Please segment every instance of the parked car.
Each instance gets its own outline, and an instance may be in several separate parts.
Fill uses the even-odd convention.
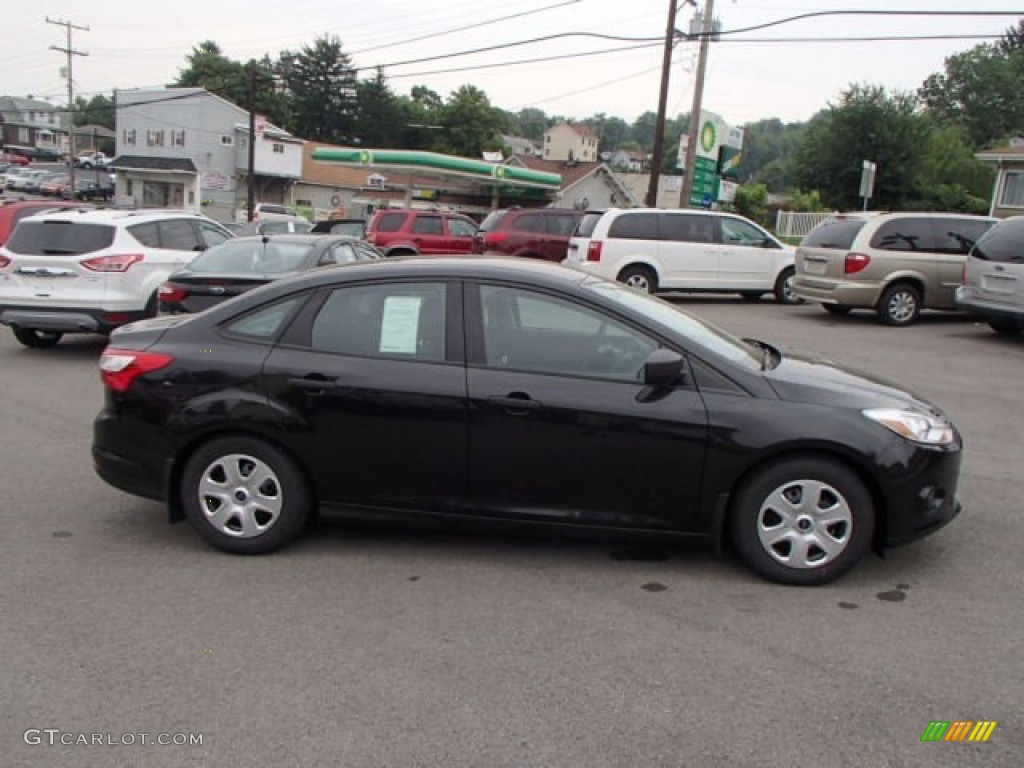
[[[97,168],[105,168],[109,166],[112,160],[102,152],[86,152],[76,156],[74,161],[75,165],[84,169]]]
[[[718,547],[728,535],[746,564],[769,580],[811,586],[837,579],[871,548],[889,547],[927,535],[949,522],[961,510],[956,498],[962,443],[957,429],[936,407],[894,384],[884,384],[823,359],[782,350],[767,342],[736,338],[665,302],[575,270],[528,260],[434,258],[371,262],[314,271],[260,288],[200,314],[144,321],[115,331],[99,362],[106,402],[95,422],[92,455],[97,473],[117,489],[167,502],[173,521],[185,516],[208,542],[228,552],[253,554],[274,551],[299,534],[317,507],[411,519],[423,513],[444,519],[584,526],[619,536],[625,529],[684,536]]]
[[[342,235],[358,238],[365,238],[366,230],[366,223],[365,219],[351,218],[349,219],[332,219],[315,222],[311,230],[312,233]]]
[[[52,197],[61,197],[63,191],[69,184],[69,175],[58,173],[50,174],[50,175],[40,183],[39,190],[40,195]]]
[[[569,241],[583,213],[567,209],[545,208],[510,208],[491,212],[480,225],[473,240],[473,253],[488,255],[503,255],[542,259],[560,263],[566,258]]]
[[[187,267],[172,274],[158,289],[159,313],[174,314],[198,312],[272,281],[293,276],[317,267],[377,259],[382,256],[373,246],[350,237],[334,236],[281,234],[283,235],[236,237],[209,249],[193,260]]]
[[[63,153],[58,149],[50,147],[35,147],[32,159],[36,161],[45,163],[60,162],[64,159]]]
[[[12,165],[23,166],[29,165],[31,160],[30,148],[26,147],[20,147],[6,144],[3,148],[3,161]]]
[[[28,166],[24,166],[12,165],[4,174],[4,189],[13,190],[15,182],[27,175],[32,173],[35,169]]]
[[[664,290],[737,293],[753,301],[770,291],[779,303],[790,304],[799,302],[790,289],[794,268],[794,250],[754,223],[741,216],[711,211],[679,209],[611,209],[585,212],[569,244],[566,264],[596,275],[617,280],[648,293]]]
[[[477,229],[476,223],[466,216],[449,212],[402,209],[383,209],[374,213],[367,230],[366,239],[388,256],[405,256],[419,254],[441,254],[472,253],[473,239]]]
[[[74,198],[80,200],[94,200],[109,201],[113,199],[114,193],[114,186],[108,183],[98,182],[85,179],[76,179]],[[71,197],[70,185],[67,184],[62,187],[60,192],[61,196],[67,199]]]
[[[282,204],[259,202],[254,205],[253,222],[259,222],[273,220],[294,220],[300,218],[305,218],[299,216],[294,208]],[[243,207],[238,214],[237,223],[248,223],[247,207]]]
[[[29,193],[38,191],[40,179],[50,173],[48,171],[32,168],[27,168],[15,175],[7,174],[7,189]]]
[[[994,218],[952,213],[922,213],[895,212],[872,215],[841,214],[820,224],[803,239],[797,251],[794,293],[805,300],[819,302],[828,313],[839,316],[858,308],[875,310],[881,323],[893,326],[906,326],[915,322],[923,309],[955,310],[955,290],[961,284],[967,254],[977,241],[995,222]]]
[[[300,234],[310,232],[314,226],[308,220],[301,216],[285,217],[256,220],[237,225],[236,235],[271,234],[283,234],[287,233]]]
[[[23,218],[45,212],[83,207],[81,203],[68,203],[60,201],[25,200],[10,200],[0,203],[0,246],[4,245],[17,224]]]
[[[956,302],[958,306],[986,320],[992,329],[1001,334],[1015,335],[1024,329],[1024,215],[1002,220],[981,236],[969,255],[964,274],[964,285],[957,289]]]
[[[108,333],[117,326],[157,314],[157,289],[172,272],[186,266],[199,252],[232,236],[225,228],[203,216],[182,211],[150,211],[90,210],[78,208],[36,215],[22,220],[0,251],[0,324],[10,326],[19,342],[29,347],[47,347],[55,345],[65,333]]]

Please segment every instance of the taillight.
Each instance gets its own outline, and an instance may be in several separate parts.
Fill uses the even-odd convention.
[[[603,246],[603,241],[597,240],[591,240],[588,245],[587,252],[587,261],[592,262],[600,262]]]
[[[11,264],[11,259],[4,256],[0,254],[0,269],[5,268]]]
[[[159,301],[165,303],[177,303],[184,299],[187,294],[185,290],[176,287],[168,283],[160,284],[157,292]]]
[[[143,254],[120,254],[107,256],[97,257],[80,262],[82,266],[92,271],[122,273],[126,271],[134,264],[144,260]]]
[[[487,233],[484,237],[484,243],[487,248],[498,247],[507,237],[506,233],[494,232],[496,233]]]
[[[101,356],[99,363],[102,379],[105,385],[114,392],[123,392],[127,390],[134,380],[140,376],[167,366],[175,360],[172,356],[163,354],[122,349],[107,347]]]
[[[867,267],[870,262],[870,258],[867,254],[851,252],[846,255],[844,265],[844,273],[848,275],[858,273]]]

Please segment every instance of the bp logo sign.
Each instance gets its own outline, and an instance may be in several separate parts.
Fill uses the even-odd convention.
[[[364,150],[360,152],[359,160],[361,164],[367,165],[372,163],[373,159],[372,154],[368,151]]]
[[[700,146],[705,153],[712,153],[716,146],[717,142],[717,134],[714,122],[710,121],[706,121],[703,125],[700,134]]]

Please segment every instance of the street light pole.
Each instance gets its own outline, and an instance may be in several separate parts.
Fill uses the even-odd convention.
[[[699,137],[704,84],[709,44],[713,26],[713,12],[714,0],[706,0],[702,22],[701,37],[693,101],[690,116],[688,134],[689,138],[685,154],[684,177],[679,206],[683,208],[690,207],[694,181],[697,144]]]
[[[255,143],[256,139],[255,128],[256,124],[255,99],[255,86],[256,70],[255,66],[250,65],[248,75],[249,136],[248,151],[247,188],[247,221],[252,222],[254,218],[255,194],[255,180],[254,176],[255,162]]]

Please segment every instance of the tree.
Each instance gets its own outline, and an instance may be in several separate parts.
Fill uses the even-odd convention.
[[[746,182],[764,183],[771,192],[783,192],[794,187],[794,179],[793,160],[801,143],[806,123],[783,124],[777,117],[748,124],[744,128],[742,159],[740,169],[741,179]]]
[[[801,188],[819,191],[824,202],[830,207],[847,210],[860,207],[859,184],[863,160],[875,161],[878,168],[872,201],[879,208],[904,209],[918,197],[918,183],[928,124],[918,112],[916,99],[912,94],[897,92],[890,94],[881,86],[855,85],[841,95],[840,104],[831,106],[811,120],[795,159],[795,178]]]
[[[960,125],[938,125],[932,126],[924,149],[919,186],[920,192],[919,207],[928,210],[958,211],[983,214],[988,212],[988,198],[991,193],[994,171],[976,159],[965,131]]]
[[[86,125],[100,125],[115,130],[115,114],[113,98],[102,94],[97,94],[87,100],[83,97],[79,96],[75,98],[75,107],[73,123],[77,126]]]
[[[245,106],[248,101],[248,89],[243,64],[224,55],[221,48],[215,41],[207,40],[196,45],[186,57],[187,67],[180,72],[174,85],[180,87],[202,87],[238,105]]]
[[[463,85],[453,93],[441,111],[440,122],[444,130],[439,142],[442,151],[469,157],[480,157],[483,151],[501,150],[502,146],[500,135],[504,128],[503,116],[501,110],[492,107],[486,94],[481,90],[471,85]]]
[[[360,81],[357,85],[357,96],[358,110],[356,122],[356,135],[363,146],[387,148],[401,146],[402,136],[402,111],[397,98],[391,90],[381,69],[377,68],[374,77],[368,80]]]
[[[441,112],[444,106],[443,99],[434,91],[424,86],[413,86],[409,97],[398,97],[399,119],[401,130],[401,146],[412,149],[429,150],[438,150],[442,131]]]
[[[947,58],[944,63],[944,71],[928,77],[919,91],[919,95],[929,113],[939,120],[964,126],[974,147],[984,147],[1018,132],[1024,124],[1024,90],[1020,87],[1024,79],[1024,48],[1020,48],[1020,38],[1008,33],[998,45],[982,44]]]
[[[1024,20],[1021,20],[1014,26],[1007,29],[1002,36],[996,43],[998,50],[1005,56],[1009,56],[1017,51],[1024,50]]]
[[[291,105],[290,128],[293,133],[310,140],[340,143],[351,143],[355,136],[358,102],[356,73],[347,54],[343,52],[340,39],[335,36],[325,35],[297,52],[283,51],[278,62],[278,69]]]

